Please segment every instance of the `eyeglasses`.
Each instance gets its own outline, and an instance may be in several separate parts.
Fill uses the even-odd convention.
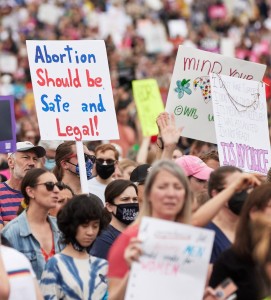
[[[104,164],[105,161],[107,165],[113,165],[116,161],[117,160],[109,159],[105,159],[97,158],[96,161],[96,163],[101,164],[101,165]]]
[[[89,155],[84,153],[84,158],[86,163],[89,159],[92,163],[93,164],[94,164],[96,160],[96,157],[93,155]],[[69,158],[77,157],[77,154],[73,154],[69,156],[65,159],[71,159]]]
[[[59,190],[63,190],[64,188],[64,183],[62,182],[55,182],[57,183],[51,182],[47,182],[43,183],[39,183],[34,185],[34,186],[43,185],[46,187],[47,191],[53,191],[54,187],[56,186]]]

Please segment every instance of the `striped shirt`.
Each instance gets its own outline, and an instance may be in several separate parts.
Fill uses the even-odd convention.
[[[21,202],[23,200],[23,196],[21,192],[13,189],[8,186],[5,182],[1,183],[0,184],[0,224],[4,225],[4,222],[6,222],[10,221],[16,217],[17,216],[17,212]]]
[[[107,300],[107,281],[106,277],[108,266],[108,264],[106,260],[91,256],[87,259],[80,259],[71,257],[62,253],[61,252],[48,260],[42,275],[40,283],[41,289],[45,300],[55,300],[59,299],[64,300]]]

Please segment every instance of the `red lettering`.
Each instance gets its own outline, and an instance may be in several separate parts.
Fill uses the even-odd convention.
[[[100,77],[92,78],[91,79],[89,70],[86,70],[86,74],[88,86],[91,87],[101,87],[102,85],[102,78]]]
[[[66,134],[61,132],[60,129],[59,119],[57,118],[56,117],[57,130],[58,136],[66,136]]]
[[[67,126],[66,128],[66,132],[68,136],[72,136],[73,134],[72,130],[73,132],[73,130],[72,126]]]
[[[36,70],[36,74],[37,76],[40,80],[37,81],[37,82],[40,86],[44,86],[45,85],[45,81],[42,76],[43,70],[40,68]]]

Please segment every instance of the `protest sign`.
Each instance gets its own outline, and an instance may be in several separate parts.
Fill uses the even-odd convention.
[[[16,150],[16,125],[14,109],[14,100],[13,96],[0,96],[0,149],[0,153],[4,153],[15,152]]]
[[[173,222],[148,217],[144,217],[141,223],[138,237],[142,240],[143,253],[138,262],[133,263],[129,278],[125,300],[135,300],[150,299],[163,300],[167,299],[174,300],[180,299],[191,300],[202,300],[206,279],[209,261],[213,243],[214,235],[213,231]]]
[[[159,114],[164,111],[164,106],[162,100],[157,82],[155,79],[145,79],[141,80],[136,80],[132,81],[133,93],[141,125],[143,136],[150,136],[158,134],[158,130],[156,122],[156,119]]]
[[[107,57],[104,41],[98,40],[83,40],[81,41],[27,41],[27,48],[36,107],[41,137],[42,140],[103,140],[118,139],[119,137],[114,104]]]
[[[176,124],[179,127],[184,127],[182,134],[183,136],[199,140],[216,143],[215,131],[213,117],[211,92],[209,74],[216,73],[249,80],[262,80],[266,67],[265,65],[258,64],[245,61],[187,47],[179,46],[173,74],[168,95],[166,106],[166,111],[175,114]]]
[[[267,116],[267,110],[264,83],[251,80],[247,80],[216,74],[210,74],[215,127],[220,161],[220,166],[233,165],[247,172],[259,173],[266,174],[271,166],[271,156],[269,134]]]

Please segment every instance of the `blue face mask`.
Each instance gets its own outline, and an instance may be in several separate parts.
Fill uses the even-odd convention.
[[[87,177],[87,181],[88,180],[92,178],[92,172],[93,164],[89,158],[85,163]],[[75,172],[74,172],[70,170],[69,170],[70,172],[75,174],[79,177],[80,177],[79,166],[77,163],[76,165],[68,161],[68,163],[69,163],[75,166],[76,167]]]
[[[45,158],[44,168],[49,171],[53,171],[52,170],[55,166],[56,165],[55,160],[56,159],[53,159]]]

